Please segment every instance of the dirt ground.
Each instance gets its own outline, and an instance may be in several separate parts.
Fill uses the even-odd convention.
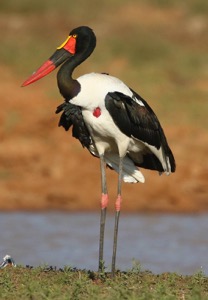
[[[55,115],[55,109],[62,101],[61,97],[54,101],[48,95],[44,94],[46,81],[38,86],[34,85],[29,88],[20,88],[22,79],[16,77],[8,67],[2,67],[0,74],[0,97],[1,101],[0,118],[0,210],[29,210],[33,211],[40,210],[51,210],[55,209],[72,211],[79,210],[99,210],[100,190],[100,177],[99,160],[91,156],[86,149],[82,148],[78,141],[71,137],[71,132],[66,132],[57,126],[59,116]],[[169,176],[164,175],[160,176],[155,172],[144,170],[146,180],[145,184],[123,184],[123,212],[202,212],[208,210],[208,189],[207,185],[208,173],[208,164],[206,159],[208,151],[207,131],[185,125],[182,129],[175,124],[171,127],[166,127],[165,131],[170,145],[174,153],[177,164],[177,172]],[[113,211],[116,192],[117,174],[109,170],[107,171],[110,199],[109,209]]]

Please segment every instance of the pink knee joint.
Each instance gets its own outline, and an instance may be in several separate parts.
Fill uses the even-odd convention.
[[[102,194],[101,201],[101,209],[107,208],[109,199],[108,196],[108,194]]]
[[[122,198],[121,195],[118,195],[116,200],[115,207],[115,208],[117,212],[120,211],[121,207]]]

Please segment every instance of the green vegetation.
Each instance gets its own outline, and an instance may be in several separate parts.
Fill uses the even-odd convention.
[[[90,271],[75,270],[68,268],[61,270],[56,270],[52,268],[37,268],[33,269],[19,267],[15,268],[6,268],[1,270],[0,277],[0,299],[22,299],[20,300],[29,299],[37,300],[46,299],[74,299],[113,299],[111,300],[122,299],[136,300],[143,299],[166,300],[185,299],[189,300],[208,299],[208,278],[203,275],[203,273],[198,273],[193,276],[185,276],[174,274],[166,273],[159,275],[154,275],[150,272],[143,272],[133,269],[128,272],[118,272],[114,280],[110,279],[110,274],[102,274],[102,276]]]

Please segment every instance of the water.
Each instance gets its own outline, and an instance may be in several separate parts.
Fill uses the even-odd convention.
[[[99,218],[99,213],[92,214],[80,213],[65,213],[56,212],[52,213],[0,213],[0,259],[7,254],[11,255],[17,264],[38,266],[45,264],[61,267],[66,265],[83,269],[97,270],[98,260]],[[208,275],[208,215],[138,215],[122,214],[120,220],[117,259],[117,267],[122,270],[127,270],[132,268],[133,260],[140,261],[143,270],[149,270],[154,273],[171,272],[177,272],[183,274],[193,274],[201,270]],[[112,248],[114,218],[112,214],[107,217],[105,241],[105,264],[110,271]]]

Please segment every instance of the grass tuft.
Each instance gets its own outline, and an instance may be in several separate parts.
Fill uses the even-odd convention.
[[[111,279],[110,273],[102,273],[102,279],[97,272],[67,268],[61,269],[42,267],[34,268],[18,266],[15,268],[6,268],[1,270],[0,277],[0,299],[39,299],[108,299],[147,299],[164,300],[187,299],[191,300],[202,299],[207,299],[208,295],[208,279],[201,271],[191,276],[184,276],[173,273],[167,273],[156,275],[149,272],[141,272],[133,268],[127,272],[117,272],[115,278]]]

